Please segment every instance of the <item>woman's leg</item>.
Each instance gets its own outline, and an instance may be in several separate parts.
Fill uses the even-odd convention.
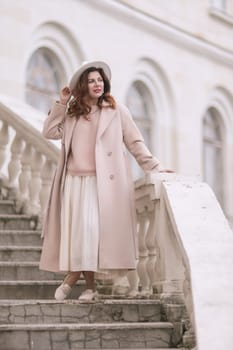
[[[82,293],[78,299],[81,301],[87,302],[91,301],[95,299],[97,294],[95,291],[94,274],[94,272],[92,271],[83,271],[83,274],[86,281],[86,290]]]
[[[91,289],[91,290],[95,291],[94,273],[93,271],[83,271],[84,279],[85,277],[86,285],[87,289]]]
[[[80,277],[81,273],[81,271],[71,271],[73,272],[69,272],[66,276],[63,282],[64,284],[68,284],[71,287],[73,287],[76,283]]]
[[[79,278],[81,274],[81,271],[77,271],[73,272],[69,272],[66,276],[64,280],[60,286],[56,289],[55,294],[55,299],[60,301],[65,299],[71,292],[72,288],[75,284]]]

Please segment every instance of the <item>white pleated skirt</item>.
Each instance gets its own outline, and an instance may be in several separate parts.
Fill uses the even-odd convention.
[[[96,180],[96,176],[73,176],[67,174],[65,182],[63,199],[61,209],[61,230],[60,253],[60,271],[98,271],[99,230],[99,219],[98,204]]]
[[[129,271],[125,269],[99,269],[99,220],[99,211],[97,189],[96,176],[73,176],[67,173],[65,181],[64,191],[61,208],[61,237],[60,246],[59,267],[61,272],[80,271],[94,271],[96,279],[110,279],[122,277]]]

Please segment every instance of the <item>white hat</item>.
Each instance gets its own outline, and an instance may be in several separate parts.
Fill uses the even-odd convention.
[[[69,85],[70,90],[73,91],[75,87],[78,80],[83,72],[87,69],[93,67],[98,68],[102,68],[104,72],[109,80],[111,79],[111,70],[109,66],[105,62],[101,61],[84,61],[80,67],[74,74],[71,79]]]

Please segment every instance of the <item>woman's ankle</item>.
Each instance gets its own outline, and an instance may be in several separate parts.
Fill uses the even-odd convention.
[[[92,290],[94,293],[96,290],[95,286],[90,285],[86,285],[86,290]]]
[[[86,289],[91,289],[89,290],[95,291],[96,287],[95,288],[94,272],[90,271],[83,271],[83,273],[86,283]]]
[[[81,272],[77,272],[76,271],[72,272],[69,272],[66,276],[63,282],[64,284],[68,284],[71,288],[75,285],[78,280],[80,276]]]

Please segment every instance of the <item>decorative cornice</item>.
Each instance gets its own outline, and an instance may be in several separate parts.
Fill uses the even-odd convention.
[[[215,43],[213,43],[203,38],[197,36],[191,33],[181,29],[169,23],[165,22],[160,19],[145,13],[126,4],[121,2],[121,0],[90,0],[84,4],[94,7],[99,11],[104,11],[116,18],[120,20],[131,24],[153,33],[167,41],[171,42],[175,45],[200,54],[201,55],[233,68],[233,51],[227,49]]]

